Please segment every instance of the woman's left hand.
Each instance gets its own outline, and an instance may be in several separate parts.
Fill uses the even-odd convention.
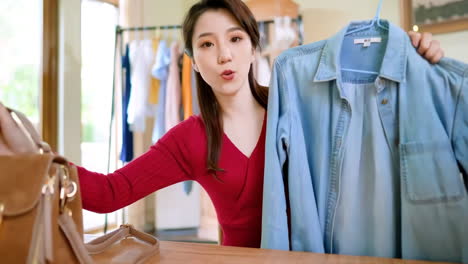
[[[439,63],[440,59],[444,57],[444,52],[440,46],[440,42],[437,40],[433,40],[431,33],[426,32],[422,33],[411,31],[409,31],[408,34],[411,40],[412,44],[417,50],[417,52],[432,64]]]

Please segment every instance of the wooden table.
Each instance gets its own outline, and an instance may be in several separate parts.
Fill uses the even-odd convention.
[[[209,264],[213,263],[240,264],[251,264],[263,263],[267,264],[278,263],[297,263],[330,264],[334,263],[341,264],[361,263],[368,264],[372,263],[379,264],[432,264],[441,262],[410,261],[408,260],[350,256],[296,252],[273,250],[232,247],[221,246],[209,244],[189,243],[161,241],[160,248],[160,253],[155,263],[167,264]]]

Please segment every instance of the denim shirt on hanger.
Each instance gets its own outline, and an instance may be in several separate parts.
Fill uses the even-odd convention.
[[[394,89],[379,89],[376,95],[378,115],[384,131],[384,142],[396,158],[396,177],[401,184],[397,189],[389,187],[387,192],[393,192],[399,202],[399,224],[396,235],[399,251],[395,257],[436,261],[468,262],[468,205],[466,179],[468,168],[468,65],[444,57],[438,65],[432,65],[418,55],[412,46],[406,33],[389,22],[387,45],[381,57],[379,74],[375,80],[376,87],[388,86]],[[352,112],[343,90],[340,56],[345,32],[370,21],[352,23],[330,39],[290,49],[278,57],[275,62],[269,94],[262,230],[262,248],[334,253],[333,234],[336,229],[336,209],[343,189],[342,182],[345,147],[350,141],[359,140],[348,134]],[[371,241],[383,245],[396,241]],[[359,205],[346,210],[362,210]],[[375,217],[365,214],[362,219]]]

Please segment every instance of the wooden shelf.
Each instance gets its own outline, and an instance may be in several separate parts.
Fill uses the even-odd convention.
[[[250,9],[254,15],[257,21],[272,20],[274,17],[287,16],[294,18],[298,17],[299,13],[299,5],[294,2],[295,1],[289,0],[250,0],[245,3]]]

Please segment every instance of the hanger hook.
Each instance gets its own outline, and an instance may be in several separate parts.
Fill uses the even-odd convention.
[[[379,0],[379,2],[377,10],[375,15],[374,20],[378,21],[380,19],[380,15],[383,3],[383,0]]]

